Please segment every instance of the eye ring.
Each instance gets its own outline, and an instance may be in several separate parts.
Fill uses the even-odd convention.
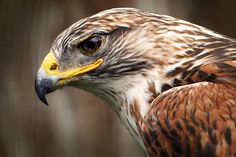
[[[103,42],[103,38],[100,36],[93,36],[89,37],[81,42],[77,45],[77,48],[80,49],[83,54],[87,55],[91,55],[97,52],[100,48]]]

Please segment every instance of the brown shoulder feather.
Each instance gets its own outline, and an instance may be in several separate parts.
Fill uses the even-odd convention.
[[[151,157],[157,156],[166,157],[172,156],[195,157],[201,156],[202,157],[234,157],[236,154],[236,88],[226,84],[220,84],[208,82],[199,83],[173,88],[164,92],[156,98],[152,104],[151,108],[144,119],[142,127],[141,126],[143,139],[146,146],[147,150]]]

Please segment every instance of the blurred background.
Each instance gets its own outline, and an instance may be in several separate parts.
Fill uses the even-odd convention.
[[[88,0],[84,1],[80,0],[0,0],[0,79],[0,157],[98,157],[110,156],[115,157],[142,157],[143,155],[138,146],[134,143],[126,129],[121,124],[115,113],[98,98],[95,96],[80,90],[67,87],[48,95],[48,100],[51,106],[45,106],[38,100],[34,91],[34,77],[39,67],[42,60],[50,48],[53,41],[58,34],[73,23],[84,17],[89,16],[102,10],[117,7],[134,7],[161,14],[166,14],[192,22],[209,28],[215,31],[232,37],[236,37],[236,0],[124,0]]]

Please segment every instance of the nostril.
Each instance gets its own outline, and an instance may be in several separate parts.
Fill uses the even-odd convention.
[[[53,64],[50,68],[50,70],[56,70],[57,69],[57,65],[55,64]]]

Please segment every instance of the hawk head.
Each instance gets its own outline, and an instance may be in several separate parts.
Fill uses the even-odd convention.
[[[149,25],[153,22],[150,19],[152,15],[136,9],[127,9],[113,9],[101,12],[93,16],[81,20],[69,27],[56,38],[50,51],[45,58],[39,70],[35,81],[36,91],[39,98],[46,104],[45,94],[65,85],[77,86],[80,88],[103,95],[107,92],[110,92],[107,86],[110,82],[114,82],[122,80],[117,86],[119,88],[124,88],[120,90],[125,90],[129,87],[122,87],[122,83],[127,85],[129,79],[134,81],[134,75],[143,75],[144,77],[147,75],[147,71],[151,70],[154,66],[162,66],[164,60],[158,59],[155,53],[156,39],[152,38],[155,34],[151,33],[155,31],[155,27]]]
[[[199,59],[192,58],[205,51],[204,45],[210,37],[213,42],[223,37],[199,26],[167,16],[154,14],[131,8],[117,8],[104,11],[92,16],[81,20],[71,26],[64,31],[56,38],[50,51],[45,58],[38,72],[35,82],[36,91],[39,98],[46,104],[45,94],[51,92],[60,87],[67,85],[74,86],[92,92],[108,101],[116,102],[125,97],[130,101],[133,101],[132,97],[136,97],[140,94],[146,95],[146,99],[151,99],[153,94],[157,95],[159,92],[183,82],[183,74],[187,76],[184,72],[209,61],[209,58],[200,57]],[[152,94],[147,94],[151,90]]]

